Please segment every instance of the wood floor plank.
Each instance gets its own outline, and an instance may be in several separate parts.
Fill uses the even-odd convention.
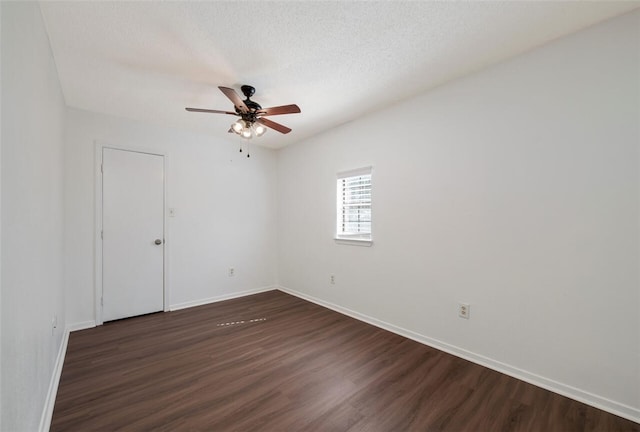
[[[51,431],[386,431],[640,431],[640,425],[534,386],[286,294],[274,291],[194,308],[127,319],[71,334],[55,405]]]

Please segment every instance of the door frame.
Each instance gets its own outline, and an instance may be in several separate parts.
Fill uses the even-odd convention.
[[[103,218],[103,181],[102,174],[103,148],[141,153],[159,156],[163,157],[163,236],[164,240],[163,267],[163,312],[170,311],[170,294],[168,273],[169,249],[170,245],[167,218],[167,165],[168,153],[159,150],[127,145],[112,144],[96,140],[94,141],[95,157],[94,171],[95,175],[95,227],[94,240],[95,251],[94,274],[95,278],[94,285],[94,309],[96,326],[103,325],[103,308],[102,304],[103,288],[103,249],[102,240]]]

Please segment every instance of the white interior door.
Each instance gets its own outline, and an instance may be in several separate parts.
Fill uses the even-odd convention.
[[[103,148],[103,244],[102,292],[103,314],[103,321],[107,321],[164,310],[164,156],[107,148]]]

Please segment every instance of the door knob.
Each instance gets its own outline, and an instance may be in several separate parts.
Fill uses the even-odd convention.
[[[156,239],[155,242],[156,245],[160,245],[162,244],[162,240],[160,239]]]

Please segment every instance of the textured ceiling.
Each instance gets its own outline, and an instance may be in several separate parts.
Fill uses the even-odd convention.
[[[640,6],[639,2],[477,2],[373,1],[293,1],[139,2],[100,2],[42,2],[41,6],[66,102],[70,107],[203,132],[222,139],[240,140],[226,131],[235,117],[215,114],[187,113],[185,106],[229,110],[233,104],[216,88],[220,85],[238,88],[242,83],[256,86],[254,99],[264,107],[297,103],[303,113],[271,118],[294,129],[286,136],[271,130],[255,143],[277,149],[378,109],[590,25]]]

